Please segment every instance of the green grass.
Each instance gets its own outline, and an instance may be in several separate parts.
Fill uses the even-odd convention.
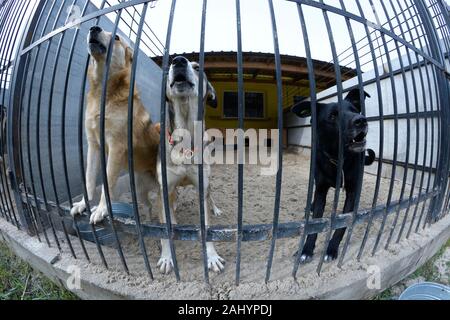
[[[15,256],[12,252],[4,243],[0,241],[0,300],[63,300],[73,300],[78,298],[69,291],[56,285],[41,273],[33,270],[31,266],[22,260]]]

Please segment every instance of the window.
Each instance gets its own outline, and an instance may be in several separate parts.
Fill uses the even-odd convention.
[[[245,115],[244,113],[245,118],[260,119],[264,118],[264,94],[256,92],[245,92],[245,100],[244,105]],[[224,92],[224,118],[238,118],[238,92]]]

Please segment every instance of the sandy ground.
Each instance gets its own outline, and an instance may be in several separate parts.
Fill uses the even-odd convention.
[[[309,172],[309,155],[291,151],[285,152],[283,164],[283,177],[281,203],[280,222],[299,221],[303,219],[306,201]],[[244,224],[272,223],[274,206],[275,176],[260,176],[260,166],[246,165],[244,171]],[[213,225],[227,225],[235,223],[237,212],[237,166],[215,165],[212,169],[212,192],[218,206],[223,212],[223,216],[211,218]],[[117,252],[111,248],[103,248],[111,271],[108,281],[113,284],[119,277],[140,288],[145,288],[149,281],[136,237],[121,235],[121,240],[131,274],[126,276],[122,271]],[[182,285],[192,286],[193,298],[201,298],[204,293],[197,285],[203,281],[201,243],[176,240],[175,244]],[[247,285],[251,288],[257,283],[263,285],[270,245],[270,241],[242,243],[241,287]],[[231,287],[235,276],[236,243],[218,243],[216,247],[218,252],[227,262],[225,270],[221,275],[210,272],[211,284],[215,287],[217,298],[233,298]],[[299,238],[281,239],[277,241],[271,277],[272,281],[282,280],[291,277],[294,260],[292,256],[297,249]],[[198,205],[198,196],[193,187],[180,188],[176,214],[179,224],[199,224]],[[324,248],[324,234],[320,234],[318,239],[315,256],[312,262],[300,267],[298,282],[308,287],[315,287],[317,276],[316,269],[320,254]],[[175,282],[174,274],[160,275],[156,265],[160,254],[159,241],[146,239],[146,247],[157,285],[168,286]],[[355,258],[365,231],[366,223],[355,227],[348,252],[344,260],[347,270],[357,270],[366,267],[363,263],[358,263]],[[370,208],[373,201],[376,177],[365,173],[360,208]],[[377,219],[372,226],[364,255],[369,255],[380,227],[381,220]],[[101,273],[103,269],[95,246],[89,244],[88,248],[91,256],[93,272]],[[383,178],[377,204],[383,204],[387,201],[390,180]],[[387,220],[385,229],[380,242],[379,251],[383,250],[393,218],[392,214]],[[394,244],[399,228],[397,225],[389,252],[395,253],[402,249],[403,242]],[[325,263],[321,277],[333,276],[339,270]],[[328,195],[325,217],[330,214],[335,189],[331,189]],[[402,186],[401,180],[393,183],[394,190],[392,200],[398,199]],[[120,196],[120,201],[129,202],[130,197],[127,192]],[[79,255],[83,255],[77,240],[74,244]],[[404,198],[409,196],[410,186],[406,184]],[[342,210],[344,197],[341,191],[339,210]],[[404,211],[400,211],[399,225],[403,219]],[[419,193],[417,188],[413,194]]]

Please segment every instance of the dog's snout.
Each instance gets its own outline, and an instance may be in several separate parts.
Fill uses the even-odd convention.
[[[354,126],[359,128],[367,126],[367,120],[364,116],[360,115],[359,115],[355,117],[354,117],[352,122]]]
[[[187,66],[188,62],[188,61],[185,57],[179,56],[178,56],[174,58],[172,62],[172,65],[178,67],[183,67]]]
[[[90,32],[93,33],[97,33],[95,34],[102,32],[102,28],[101,28],[98,26],[94,26],[90,28]]]

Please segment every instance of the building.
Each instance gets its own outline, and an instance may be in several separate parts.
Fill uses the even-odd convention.
[[[243,69],[245,100],[245,128],[266,129],[277,128],[277,93],[275,59],[274,53],[243,52]],[[223,130],[227,128],[238,128],[237,107],[237,76],[237,52],[205,52],[204,66],[208,79],[214,87],[217,93],[218,105],[217,109],[207,108],[205,115],[207,128],[215,128]],[[306,58],[281,54],[281,63],[283,87],[283,107],[286,113],[295,102],[309,96],[309,90],[308,71]],[[313,61],[318,91],[324,90],[336,84],[334,64],[315,60]],[[341,68],[343,81],[355,76],[356,72],[349,68]],[[191,61],[198,61],[199,53],[183,53],[182,55]],[[161,66],[162,57],[155,57],[154,61]]]

